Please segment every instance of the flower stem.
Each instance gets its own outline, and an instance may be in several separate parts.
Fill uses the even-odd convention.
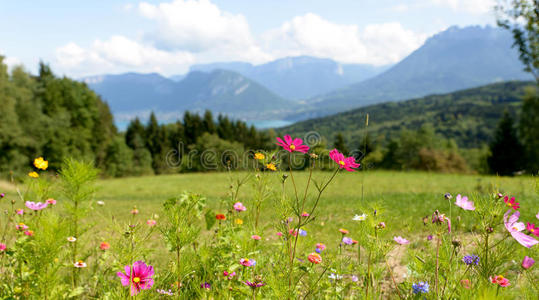
[[[441,242],[441,236],[439,233],[437,237],[436,257],[436,261],[435,278],[435,283],[436,299],[438,299],[439,291],[439,250]]]

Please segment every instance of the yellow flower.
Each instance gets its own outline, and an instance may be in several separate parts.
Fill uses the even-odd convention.
[[[39,176],[40,175],[36,172],[31,172],[27,174],[29,175],[28,176],[32,177],[33,178],[38,178]]]
[[[242,225],[243,224],[243,220],[241,219],[235,219],[235,223],[238,225]]]
[[[266,168],[272,171],[276,171],[277,170],[276,166],[272,163],[268,163],[267,165],[266,163]]]
[[[48,161],[44,160],[43,157],[39,157],[34,160],[34,166],[38,169],[46,170],[48,167]]]
[[[254,158],[258,160],[261,160],[265,159],[265,155],[261,153],[255,153]]]

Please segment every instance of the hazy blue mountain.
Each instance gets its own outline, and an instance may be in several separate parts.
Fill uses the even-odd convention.
[[[219,69],[229,70],[237,72],[261,84],[274,92],[284,98],[291,99],[300,100],[312,97],[372,77],[388,68],[388,66],[377,67],[377,66],[358,64],[341,64],[330,59],[317,58],[306,56],[299,56],[280,59],[267,63],[255,66],[251,64],[242,62],[234,62],[216,63],[197,65],[192,66],[190,70],[195,71],[210,72]]]
[[[510,33],[499,28],[472,26],[463,28],[452,27],[428,39],[423,46],[412,53],[400,62],[381,74],[369,79],[309,100],[316,108],[307,112],[292,116],[291,119],[303,119],[310,117],[325,115],[330,113],[381,102],[402,100],[437,93],[444,93],[491,83],[512,80],[531,80],[532,76],[522,70],[523,66],[518,59],[517,49],[512,49],[512,39]]]
[[[230,116],[247,119],[269,119],[294,109],[294,103],[278,96],[259,84],[235,72],[223,70],[216,70],[210,73],[202,72],[190,72],[181,81],[177,82],[157,74],[143,74],[131,73],[90,77],[83,79],[88,85],[108,102],[113,112],[120,120],[137,115],[143,115],[153,110],[157,112],[161,119],[176,119],[184,110],[199,111],[209,109],[216,113],[226,113]]]

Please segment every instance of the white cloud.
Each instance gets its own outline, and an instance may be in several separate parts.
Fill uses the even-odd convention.
[[[405,12],[409,10],[409,6],[405,4],[398,4],[393,6],[390,8],[394,11],[399,12]]]
[[[99,73],[129,71],[148,72],[157,72],[165,74],[176,74],[181,73],[187,70],[188,66],[194,62],[194,58],[190,53],[183,51],[165,51],[157,49],[151,46],[145,45],[122,36],[117,35],[112,37],[105,41],[96,40],[91,47],[85,49],[74,43],[69,43],[57,49],[56,54],[56,59],[59,66],[62,70],[67,70],[71,73],[75,72],[79,75],[86,75]]]
[[[309,13],[302,16],[298,16],[283,24],[280,28],[268,31],[264,37],[265,45],[264,49],[276,56],[308,55],[331,58],[340,62],[355,63],[385,64],[390,63],[395,63],[417,48],[423,43],[427,35],[404,29],[401,24],[396,22],[368,25],[361,31],[357,25],[336,24],[326,20],[315,14]]]
[[[430,0],[432,3],[449,7],[454,11],[459,12],[464,12],[474,14],[486,14],[492,12],[493,8],[496,4],[496,0]]]

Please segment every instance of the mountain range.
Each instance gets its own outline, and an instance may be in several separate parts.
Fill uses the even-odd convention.
[[[162,121],[177,119],[184,110],[200,111],[207,109],[247,120],[285,120],[295,121],[322,116],[376,103],[409,99],[439,93],[445,93],[492,83],[514,80],[531,80],[532,76],[523,71],[516,49],[512,48],[512,38],[510,33],[498,28],[490,27],[471,26],[462,28],[452,27],[427,39],[423,45],[395,65],[382,67],[356,64],[342,64],[329,59],[302,56],[285,58],[260,65],[254,65],[242,62],[225,62],[192,66],[188,73],[167,78],[157,74],[141,74],[133,73],[87,77],[82,79],[108,102],[114,114],[121,119],[156,111]]]

